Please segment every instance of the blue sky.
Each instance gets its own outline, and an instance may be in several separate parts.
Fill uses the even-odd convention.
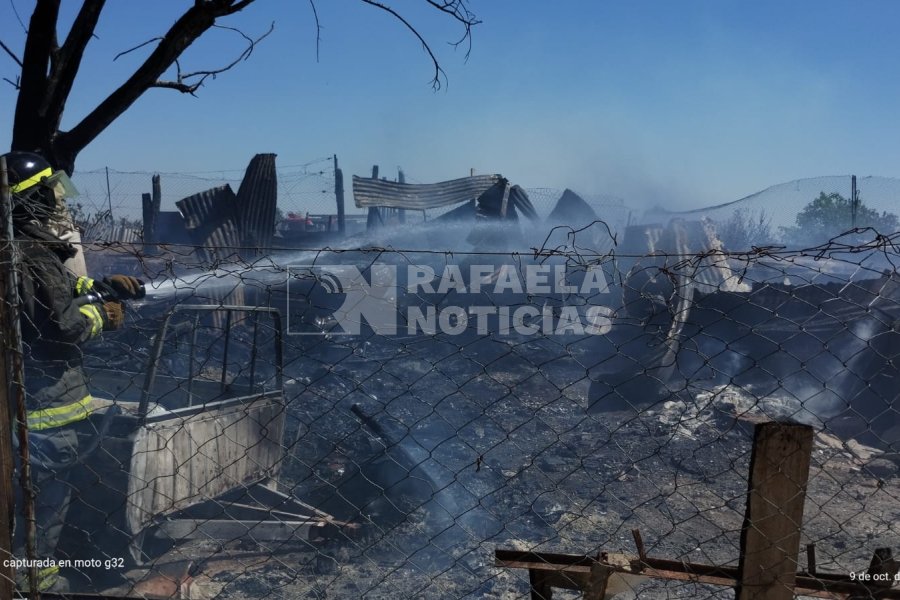
[[[152,90],[78,157],[77,168],[177,172],[243,169],[253,153],[277,152],[279,164],[294,165],[337,153],[346,174],[367,174],[376,162],[388,176],[400,165],[412,181],[433,182],[477,172],[498,172],[525,187],[570,187],[584,193],[615,195],[636,206],[657,205],[692,208],[734,200],[777,183],[804,177],[844,174],[897,176],[900,163],[900,76],[895,65],[900,54],[900,4],[888,1],[731,1],[471,0],[471,8],[484,23],[475,28],[469,60],[446,44],[461,33],[454,25],[419,0],[395,0],[392,4],[418,26],[437,52],[449,80],[439,92],[430,88],[431,65],[415,39],[389,16],[355,0],[318,0],[317,6],[323,31],[317,63],[313,15],[308,2],[261,0],[223,23],[257,36],[274,20],[275,30],[244,63],[206,84],[195,98],[166,90]],[[145,54],[141,50],[112,61],[115,54],[164,32],[187,2],[109,2],[63,123],[68,127],[125,78]],[[241,40],[231,32],[217,31],[188,50],[182,63],[185,70],[215,67],[231,60]],[[4,42],[21,49],[21,33],[11,7],[27,19],[32,2],[13,0],[0,7]],[[0,89],[3,144],[8,147],[15,96],[11,86]],[[4,77],[14,76],[14,64],[2,55]]]

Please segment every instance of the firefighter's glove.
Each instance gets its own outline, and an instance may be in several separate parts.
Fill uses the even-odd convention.
[[[134,277],[126,275],[112,275],[103,279],[103,282],[111,288],[119,299],[128,300],[143,298],[145,295],[145,290],[143,282]]]
[[[124,305],[118,301],[108,301],[102,304],[85,304],[78,309],[89,320],[91,327],[91,338],[99,335],[101,331],[118,329],[124,324]]]
[[[103,329],[108,330],[115,330],[121,328],[124,323],[124,303],[117,301],[107,301],[101,306],[105,316]]]

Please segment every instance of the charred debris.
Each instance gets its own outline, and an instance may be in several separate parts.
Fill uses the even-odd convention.
[[[111,249],[88,255],[102,269],[175,277],[233,263],[246,266],[224,285],[189,297],[184,304],[252,306],[257,311],[287,312],[288,290],[273,280],[254,286],[253,265],[261,258],[277,262],[280,252],[332,244],[346,249],[344,261],[363,256],[350,250],[379,245],[398,229],[432,231],[460,223],[467,247],[496,261],[507,251],[534,263],[557,262],[575,285],[591,266],[601,269],[609,286],[588,298],[556,293],[540,300],[557,311],[573,304],[581,313],[598,303],[611,308],[609,332],[591,339],[583,376],[590,380],[585,412],[644,413],[675,396],[720,398],[708,419],[722,429],[768,420],[792,421],[895,457],[900,449],[900,426],[896,419],[896,361],[900,348],[899,279],[894,271],[870,268],[842,271],[840,254],[806,256],[787,265],[762,253],[735,254],[723,246],[712,222],[683,220],[609,228],[590,204],[568,189],[542,222],[526,191],[499,175],[480,175],[433,184],[410,184],[369,177],[353,177],[355,206],[367,212],[367,231],[351,239],[343,233],[344,210],[340,202],[326,232],[275,229],[276,190],[275,155],[263,153],[253,158],[238,192],[225,185],[179,200],[176,215],[158,212],[159,203],[149,199],[145,240],[158,245],[154,254],[127,256]],[[242,366],[257,364],[256,319],[233,309],[227,321],[212,322],[213,338],[232,334],[249,349],[222,355],[220,370],[193,372],[194,358],[179,362],[156,337],[156,360],[170,371],[167,395],[181,403],[155,408],[134,384],[123,391],[121,372],[94,373],[118,397],[132,392],[135,416],[125,413],[113,423],[125,449],[138,442],[159,445],[166,426],[180,432],[188,424],[207,437],[194,407],[234,400],[222,392],[246,384],[262,421],[272,421],[264,445],[251,443],[256,432],[248,430],[246,445],[269,451],[242,474],[240,482],[272,500],[265,486],[255,486],[283,463],[282,448],[298,446],[302,431],[297,427],[295,445],[286,443],[288,425],[280,411],[281,364],[273,374],[258,366],[268,388],[256,391],[257,372],[240,381]],[[648,570],[672,579],[701,575],[751,585],[738,570],[647,558],[637,535],[638,556],[616,565],[609,554],[593,557],[496,552],[497,566],[528,568],[545,598],[556,581],[539,572],[542,564],[565,573],[583,589],[604,590],[610,572],[645,575]],[[198,480],[180,497],[177,490],[148,491],[144,512],[116,515],[120,528],[132,536],[146,530],[164,541],[190,539],[199,524],[213,521],[208,535],[234,527],[231,521],[264,515],[272,507],[212,507],[192,503],[195,490],[210,483]],[[406,449],[410,432],[386,419],[383,403],[354,400],[352,406],[341,406],[341,418],[358,419],[379,442],[397,454],[392,461],[439,489],[459,475],[428,471],[428,463]],[[353,527],[354,507],[295,503],[294,499],[277,497],[278,507],[290,500],[297,531],[346,535]],[[156,318],[171,307],[171,296],[140,306],[141,315]],[[329,467],[334,489],[349,490],[366,478],[360,473],[354,481]],[[497,304],[519,305],[531,301],[524,292],[492,297]],[[816,575],[814,559],[807,573],[797,574],[796,588],[815,591],[808,574]],[[154,548],[132,543],[130,553],[139,560],[150,556]],[[563,353],[585,341],[570,335],[554,348]],[[171,321],[174,348],[194,347],[177,341],[182,322]],[[448,491],[441,498],[444,508],[466,504]],[[438,305],[447,298],[417,297],[408,300]],[[438,448],[418,439],[418,451],[430,454]],[[346,463],[365,466],[371,458],[353,455]],[[176,496],[180,503],[158,507],[152,502]],[[323,357],[330,356],[326,337],[316,348]],[[147,423],[158,423],[153,431],[135,430]],[[353,356],[361,367],[370,358]],[[282,535],[273,525],[272,541]],[[193,291],[204,291],[201,279]]]
[[[456,224],[466,229],[465,247],[489,256],[513,251],[536,263],[558,262],[576,282],[590,265],[601,267],[609,284],[608,293],[588,298],[546,298],[548,303],[592,305],[600,302],[613,308],[613,328],[603,342],[605,359],[586,368],[592,383],[589,411],[634,410],[660,400],[672,390],[699,383],[717,388],[736,386],[762,396],[785,396],[781,412],[794,420],[826,427],[843,439],[852,439],[895,452],[900,441],[900,424],[896,423],[892,387],[899,338],[898,277],[892,269],[862,268],[847,270],[838,252],[786,262],[759,252],[736,253],[722,244],[712,221],[672,219],[668,223],[608,226],[591,205],[567,188],[543,221],[524,189],[498,174],[477,175],[431,184],[413,184],[379,178],[376,166],[371,177],[352,176],[352,192],[356,207],[367,212],[365,233],[344,236],[343,184],[339,169],[336,213],[328,219],[328,231],[275,230],[277,183],[274,154],[258,154],[251,160],[237,194],[228,186],[214,188],[177,201],[178,213],[158,212],[159,202],[146,198],[145,239],[158,245],[158,255],[136,253],[142,260],[112,250],[95,252],[91,257],[103,272],[115,269],[149,275],[177,276],[233,263],[251,267],[262,257],[277,262],[279,253],[322,247],[356,249],[384,245],[396,229],[434,231]],[[280,305],[288,292],[268,283],[263,295],[251,276],[201,298],[231,304]],[[518,302],[522,298],[498,297],[497,302]],[[341,257],[352,262],[358,255],[347,251]]]

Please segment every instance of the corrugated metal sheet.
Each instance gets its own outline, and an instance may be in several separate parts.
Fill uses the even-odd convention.
[[[241,238],[237,222],[236,197],[229,184],[196,194],[180,200],[176,204],[183,217],[193,243],[203,249],[210,261],[234,254],[241,247]]]
[[[106,241],[105,237],[108,229],[108,223],[105,221],[95,221],[82,227],[81,237],[83,242]]]
[[[142,236],[140,231],[132,227],[120,224],[114,224],[107,221],[98,221],[85,227],[82,236],[82,241],[87,242],[116,242],[133,244],[142,242]]]
[[[592,223],[598,219],[596,212],[591,207],[584,199],[572,190],[567,188],[558,200],[546,220],[549,223],[567,225],[574,227],[580,227]]]
[[[240,252],[241,237],[237,219],[238,212],[236,195],[228,184],[196,194],[180,200],[176,204],[181,213],[193,243],[199,247],[198,252],[209,267],[217,265],[224,260],[234,260],[234,256]],[[239,283],[232,289],[216,290],[197,300],[208,302],[240,305],[244,304],[243,284]],[[212,317],[216,326],[222,326],[225,314],[218,312]]]
[[[487,190],[502,180],[502,175],[480,175],[432,184],[406,184],[353,176],[353,191],[356,207],[388,207],[412,209],[426,209],[437,208],[469,201],[477,198]]]
[[[520,212],[523,216],[534,222],[539,220],[537,213],[532,204],[525,190],[517,185],[513,185],[510,190],[509,195],[509,205]]]
[[[265,251],[270,250],[275,227],[275,215],[277,200],[277,176],[275,164],[276,154],[257,154],[250,161],[239,189],[237,196],[238,224],[242,227],[243,245]]]
[[[209,189],[182,199],[175,203],[184,218],[186,228],[191,231],[202,227],[206,224],[214,221],[233,220],[236,216],[236,197],[230,185],[226,185]]]
[[[472,220],[476,218],[477,210],[475,201],[474,199],[445,213],[437,217],[435,220],[440,221]]]
[[[191,240],[183,218],[180,212],[176,211],[161,211],[157,214],[156,229],[156,243],[167,244],[190,244]]]

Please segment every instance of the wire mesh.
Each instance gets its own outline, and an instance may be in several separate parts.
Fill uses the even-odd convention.
[[[140,221],[142,214],[142,195],[151,192],[151,179],[155,172],[126,172],[109,169],[97,170],[76,172],[72,177],[79,191],[79,196],[71,201],[69,205],[80,204],[83,218],[91,222],[98,215],[105,215],[111,212],[114,223],[124,219],[133,223]],[[334,162],[330,156],[299,164],[289,164],[279,165],[278,180],[278,206],[284,216],[290,213],[333,214],[335,210]],[[230,185],[236,193],[244,175],[244,169],[190,173],[160,173],[162,197],[162,210],[175,210],[175,202],[181,199],[214,187]]]
[[[206,261],[190,247],[167,247],[152,255],[129,243],[86,246],[90,273],[133,273],[148,284],[145,298],[128,302],[125,325],[83,342],[78,360],[90,383],[90,416],[59,428],[76,437],[74,456],[37,458],[38,502],[57,502],[63,527],[57,543],[48,545],[47,522],[37,521],[38,560],[53,561],[72,591],[117,596],[236,598],[345,598],[543,597],[530,571],[496,566],[497,549],[601,558],[601,552],[636,554],[632,530],[640,529],[648,556],[735,570],[741,558],[745,521],[754,426],[769,421],[806,424],[815,432],[795,567],[828,590],[838,576],[856,581],[868,574],[873,551],[890,546],[899,533],[897,358],[900,348],[897,263],[899,234],[862,229],[801,250],[763,245],[728,252],[708,221],[679,218],[659,226],[637,225],[623,212],[622,224],[595,223],[557,231],[500,225],[477,237],[472,226],[435,223],[384,230],[368,245],[351,242],[314,250],[277,249],[261,258],[231,247],[228,260]],[[613,577],[606,593],[625,590],[646,598],[731,597],[731,588],[698,579],[658,579],[645,574]],[[29,412],[51,400],[40,386],[28,389]],[[30,342],[52,341],[53,329],[38,327]],[[66,501],[45,491],[54,482],[71,491]],[[816,548],[814,569],[801,554],[810,543]],[[554,589],[557,598],[579,592]]]

